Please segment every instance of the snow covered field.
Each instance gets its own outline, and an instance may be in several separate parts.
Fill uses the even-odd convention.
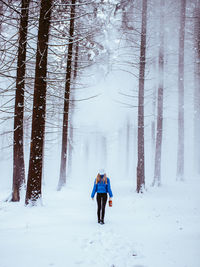
[[[142,195],[135,194],[134,188],[131,189],[129,182],[116,182],[111,179],[113,194],[113,207],[106,207],[105,225],[98,225],[96,217],[96,201],[90,199],[93,182],[80,183],[70,182],[63,191],[58,192],[44,188],[43,199],[43,205],[39,207],[25,207],[23,203],[7,203],[2,201],[5,195],[0,196],[0,267],[45,267],[49,266],[62,267],[72,267],[76,266],[91,267],[196,267],[200,267],[200,218],[199,193],[200,179],[193,179],[183,182],[175,182],[170,185],[164,185],[160,188],[150,188]]]

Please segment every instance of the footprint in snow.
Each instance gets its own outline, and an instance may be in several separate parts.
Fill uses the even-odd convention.
[[[132,243],[127,239],[114,232],[112,229],[108,229],[105,231],[96,231],[91,234],[91,238],[83,239],[81,243],[81,246],[85,252],[85,255],[87,255],[85,264],[95,261],[96,257],[99,257],[99,253],[102,255],[108,255],[105,257],[100,257],[100,261],[101,266],[116,267],[127,267],[131,266],[136,267],[145,267],[141,265],[132,265],[137,257],[138,260],[138,253],[136,253]]]

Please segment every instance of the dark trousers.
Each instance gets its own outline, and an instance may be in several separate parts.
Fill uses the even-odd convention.
[[[98,207],[97,212],[98,220],[104,221],[105,209],[106,204],[107,200],[107,193],[97,193],[97,205]]]

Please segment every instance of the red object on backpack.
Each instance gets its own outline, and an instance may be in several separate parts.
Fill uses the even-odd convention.
[[[109,200],[109,207],[112,207],[112,200]]]

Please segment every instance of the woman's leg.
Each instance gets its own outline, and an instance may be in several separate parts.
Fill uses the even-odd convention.
[[[97,202],[97,210],[98,222],[100,222],[101,217],[100,219],[101,209],[101,197],[99,193],[97,193],[97,198],[96,196]]]
[[[107,200],[107,193],[103,194],[102,195],[102,216],[101,220],[104,224],[105,209],[106,204]]]

